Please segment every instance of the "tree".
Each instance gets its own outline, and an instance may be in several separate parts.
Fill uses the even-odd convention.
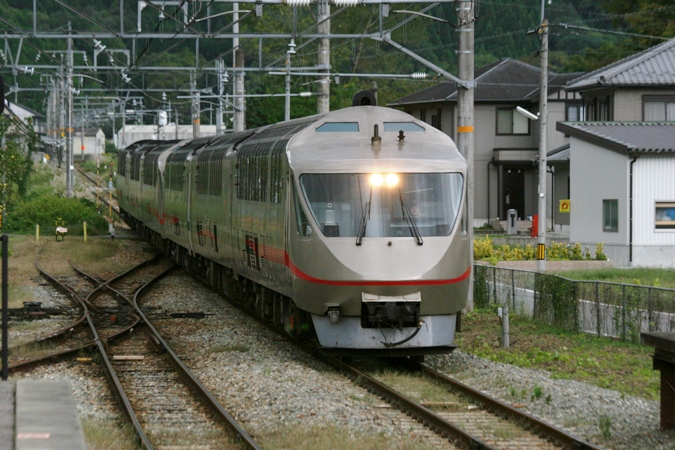
[[[38,138],[32,129],[15,116],[0,115],[0,214],[0,221],[6,210],[10,207],[17,197],[25,195],[32,170],[32,163],[31,154],[37,149]]]

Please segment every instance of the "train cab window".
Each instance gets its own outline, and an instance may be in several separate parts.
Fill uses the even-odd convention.
[[[359,126],[358,122],[327,122],[316,128],[315,132],[359,132]]]
[[[309,206],[314,220],[324,236],[329,237],[413,237],[417,231],[420,236],[448,236],[455,226],[463,196],[463,175],[459,173],[414,173],[380,174],[352,173],[348,174],[302,174],[300,180],[303,194]]]
[[[295,206],[296,220],[298,229],[298,233],[300,237],[310,237],[312,233],[312,229],[301,205],[296,191],[294,189]]]
[[[425,128],[413,122],[384,122],[384,132],[397,132],[401,131],[408,132],[421,132],[425,131]]]

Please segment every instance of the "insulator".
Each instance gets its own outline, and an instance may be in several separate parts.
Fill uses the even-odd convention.
[[[413,79],[424,79],[427,77],[427,73],[423,72],[415,72],[410,75],[410,77]]]
[[[309,6],[311,2],[311,0],[284,0],[287,5],[292,6]]]
[[[340,7],[345,6],[355,6],[358,4],[359,0],[333,0],[333,4]]]

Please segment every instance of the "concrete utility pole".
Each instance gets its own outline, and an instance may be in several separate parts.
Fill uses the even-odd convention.
[[[72,172],[73,158],[73,84],[72,80],[73,68],[73,57],[72,48],[73,42],[70,36],[67,40],[67,81],[66,85],[67,93],[67,121],[66,128],[67,146],[66,169],[66,194],[67,198],[73,198],[73,176]],[[68,21],[68,30],[70,35],[71,29],[71,25]]]
[[[458,148],[465,159],[467,164],[467,194],[466,198],[467,204],[467,230],[469,242],[473,243],[474,189],[474,55],[474,18],[475,12],[473,8],[475,2],[467,0],[458,0],[456,5],[459,21],[457,29],[458,33],[458,73],[459,79],[467,83],[467,87],[458,86],[457,142]],[[470,285],[467,307],[469,311],[473,310],[473,269],[470,278]],[[473,265],[473,245],[470,244],[470,260]]]
[[[330,109],[330,77],[326,76],[318,78],[317,99],[317,114],[329,113]],[[318,14],[317,18],[318,24],[317,30],[319,34],[330,35],[330,6],[328,0],[320,0],[317,4],[318,10]],[[319,71],[329,74],[331,69],[330,62],[330,40],[327,38],[320,38],[318,45],[318,67]]]
[[[547,99],[548,77],[547,73],[548,59],[548,23],[544,17],[544,0],[542,0],[542,18],[539,33],[541,37],[542,45],[540,53],[541,58],[540,63],[541,76],[540,81],[540,94],[539,109],[540,113],[539,122],[540,128],[539,145],[538,212],[537,258],[537,270],[541,272],[546,271],[546,210],[547,172],[547,164],[546,160],[547,154],[546,146],[547,142]]]
[[[221,58],[216,61],[216,66],[218,69],[218,104],[216,112],[216,134],[221,134],[223,126],[223,102],[222,98],[224,94],[224,62]]]
[[[291,77],[291,57],[295,52],[295,45],[292,39],[289,45],[289,50],[287,50],[285,64],[286,68],[285,83],[285,97],[284,120],[289,122],[290,118],[290,111]]]
[[[235,104],[234,111],[234,131],[245,131],[245,119],[246,105],[244,95],[245,95],[244,86],[244,51],[238,48],[235,52],[235,96],[234,100]]]
[[[191,76],[192,105],[192,114],[193,134],[193,138],[200,138],[200,106],[199,93],[197,90],[196,78],[196,74],[194,72]]]

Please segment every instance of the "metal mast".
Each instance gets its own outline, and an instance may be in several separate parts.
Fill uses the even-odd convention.
[[[317,114],[328,113],[330,110],[330,77],[326,76],[318,78],[317,99]],[[318,23],[318,33],[328,36],[330,33],[330,6],[328,0],[321,0],[317,3],[318,9],[318,15],[317,19]],[[331,69],[330,62],[330,40],[327,38],[320,38],[318,46],[318,67],[319,71],[329,74]]]
[[[73,57],[72,48],[73,42],[70,36],[67,40],[67,84],[66,88],[67,92],[67,121],[66,128],[67,146],[66,169],[66,195],[69,199],[73,197],[73,176],[72,172],[73,166],[73,84],[72,80],[73,70]],[[71,29],[71,25],[68,21],[68,30],[70,35]]]

